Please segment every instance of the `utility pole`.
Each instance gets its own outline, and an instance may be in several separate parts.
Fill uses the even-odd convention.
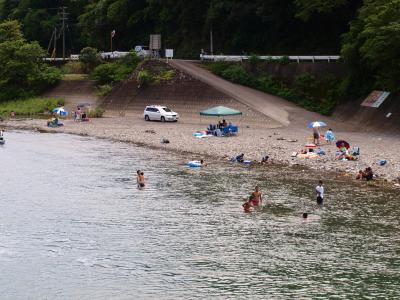
[[[53,51],[54,57],[54,61],[55,61],[57,54],[56,56],[57,50],[57,27],[55,27],[54,30],[54,47]]]
[[[63,61],[65,61],[65,26],[66,22],[68,19],[68,13],[66,13],[66,11],[67,7],[63,6],[59,8],[61,10],[60,15],[61,13],[62,29],[62,35],[63,53]]]
[[[213,30],[211,26],[210,33],[210,51],[212,56],[214,51],[213,47],[214,49],[213,44]]]

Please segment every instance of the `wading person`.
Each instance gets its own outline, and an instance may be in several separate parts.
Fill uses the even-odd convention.
[[[249,213],[252,211],[252,202],[249,198],[242,206],[244,210],[244,212]]]
[[[141,171],[137,171],[139,172],[138,177],[138,187],[141,188],[145,187],[145,180],[144,173]]]
[[[262,204],[262,192],[261,194],[260,189],[258,185],[257,187],[256,185],[254,193],[253,191],[250,198],[251,202],[252,200],[252,205],[254,206],[258,206]]]
[[[320,180],[315,190],[317,195],[317,204],[320,206],[324,205],[323,204],[324,195],[324,191],[323,182]]]

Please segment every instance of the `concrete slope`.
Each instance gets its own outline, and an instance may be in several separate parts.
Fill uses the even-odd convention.
[[[58,85],[44,93],[43,96],[49,98],[63,98],[66,103],[65,105],[67,110],[74,110],[77,104],[82,103],[89,103],[93,105],[97,103],[97,97],[95,93],[95,81],[89,80],[62,80]]]
[[[293,121],[293,125],[306,123],[307,121],[319,119],[325,120],[327,119],[318,114],[303,109],[288,101],[281,98],[258,91],[244,86],[232,83],[217,76],[192,62],[180,60],[171,60],[170,64],[174,67],[184,72],[226,94],[238,101],[267,116],[285,126],[290,125]]]

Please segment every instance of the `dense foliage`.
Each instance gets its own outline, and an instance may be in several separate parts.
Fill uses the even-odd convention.
[[[361,0],[256,0],[252,1],[238,0],[193,0],[189,1],[179,0],[28,0],[21,1],[8,0],[0,0],[0,18],[18,19],[22,22],[25,36],[30,40],[37,40],[43,47],[47,47],[55,26],[61,31],[61,6],[66,6],[68,15],[66,31],[67,35],[66,44],[73,53],[79,53],[81,48],[89,46],[106,51],[110,49],[110,32],[115,29],[114,49],[125,50],[131,49],[136,45],[148,45],[150,33],[162,33],[164,46],[175,48],[177,55],[182,56],[198,57],[201,49],[209,52],[209,31],[213,30],[215,52],[220,53],[292,53],[306,54],[315,53],[338,53],[340,48],[340,35],[348,30],[348,23],[354,16],[361,4]],[[62,52],[58,48],[58,56]]]
[[[251,61],[246,64],[219,62],[208,65],[208,68],[214,73],[230,81],[257,89],[267,93],[273,94],[289,100],[309,110],[318,112],[325,115],[330,115],[344,92],[341,82],[331,75],[320,77],[307,73],[299,75],[294,78],[280,78],[264,72],[257,72],[253,67],[254,62]],[[281,62],[273,62],[283,65],[285,64]]]
[[[37,42],[28,42],[24,39],[18,21],[9,21],[0,22],[0,100],[6,100],[29,96],[38,92],[50,85],[56,83],[61,77],[61,73],[58,69],[47,66],[42,59],[45,55],[44,51]]]
[[[105,96],[111,92],[113,85],[126,79],[130,76],[137,67],[141,61],[134,51],[131,51],[128,55],[116,60],[108,62],[99,60],[98,64],[91,73],[91,78],[97,81],[98,89],[98,96]]]
[[[358,17],[351,22],[350,31],[345,34],[342,54],[352,69],[352,80],[355,86],[359,86],[367,90],[373,86],[392,91],[400,91],[400,0],[365,0],[365,4],[360,10]]]
[[[174,47],[177,57],[197,57],[202,49],[210,53],[209,38],[212,29],[214,42],[214,53],[237,54],[241,53],[274,54],[336,54],[341,51],[352,72],[348,80],[355,94],[362,94],[374,87],[395,91],[399,86],[399,78],[400,17],[399,0],[256,0],[252,1],[232,0],[101,0],[0,0],[0,19],[17,19],[22,23],[23,33],[28,40],[37,41],[46,49],[55,27],[61,30],[61,6],[67,6],[66,40],[68,52],[77,54],[83,48],[88,46],[105,51],[110,50],[110,32],[115,29],[116,34],[113,40],[114,49],[123,50],[130,50],[136,45],[147,45],[150,33],[162,33],[163,47]]]
[[[64,105],[64,100],[60,99],[35,98],[34,98],[27,98],[27,99],[7,101],[3,102],[0,101],[0,118],[9,116],[12,111],[17,116],[30,116],[40,114],[50,114],[52,110],[56,107],[60,105]]]

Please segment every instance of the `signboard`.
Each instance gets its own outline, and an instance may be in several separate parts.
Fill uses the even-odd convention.
[[[160,50],[161,48],[161,35],[159,34],[154,34],[150,35],[150,43],[149,48],[151,51],[156,50]]]
[[[382,91],[377,91],[375,90],[367,97],[361,105],[367,107],[378,108],[387,98],[390,94],[390,92]]]
[[[168,58],[172,59],[174,55],[174,50],[172,49],[165,49],[165,57]]]

